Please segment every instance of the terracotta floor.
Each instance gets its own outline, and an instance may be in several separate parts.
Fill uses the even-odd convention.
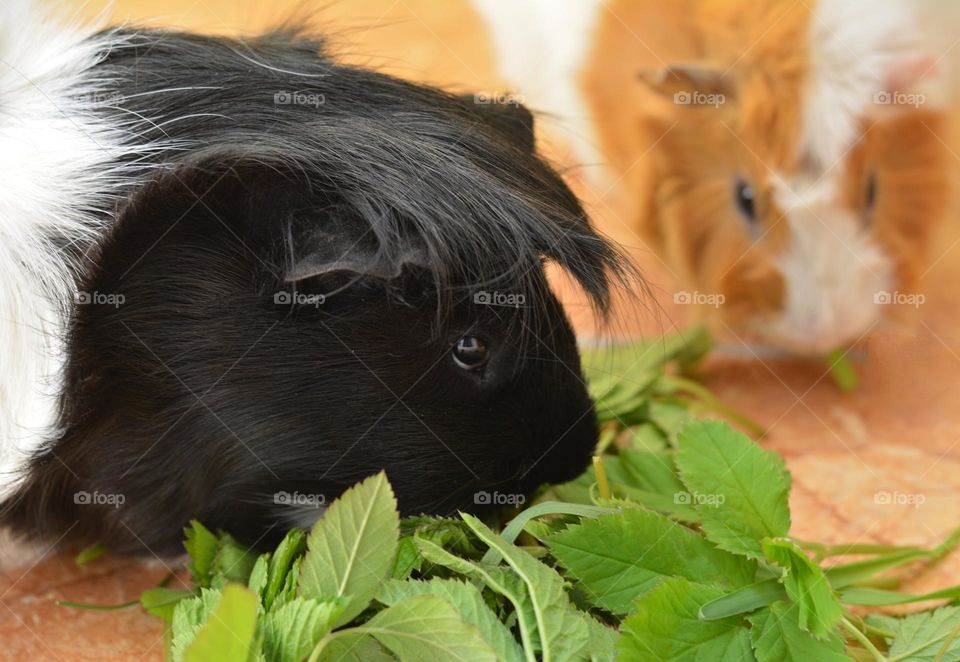
[[[793,533],[798,537],[826,542],[935,543],[960,523],[960,289],[960,230],[948,226],[940,243],[941,257],[928,276],[927,300],[912,328],[880,331],[863,346],[862,387],[851,394],[840,394],[819,364],[715,358],[704,368],[703,378],[720,396],[760,420],[770,431],[764,443],[784,455],[793,474]],[[135,609],[110,613],[69,610],[55,605],[56,599],[109,603],[134,599],[143,588],[153,585],[168,571],[157,559],[144,562],[107,558],[78,569],[68,555],[53,555],[31,568],[0,573],[0,659],[120,660],[161,659],[161,631],[157,622]],[[465,5],[449,0],[353,0],[332,4],[321,13],[324,24],[334,26],[334,44],[350,60],[374,65],[393,73],[462,90],[499,88],[484,35]],[[115,18],[159,16],[157,23],[228,32],[248,31],[284,15],[285,8],[311,4],[285,1],[265,10],[252,0],[150,1],[116,0]],[[912,580],[907,588],[919,590],[960,582],[960,554],[956,554]],[[682,320],[682,312],[663,302],[657,321],[648,316],[639,323],[645,334],[668,331]],[[617,235],[620,223],[607,202],[583,191],[600,226]],[[671,291],[674,284],[651,263],[645,271],[656,291]],[[883,494],[893,495],[890,504],[880,503]]]

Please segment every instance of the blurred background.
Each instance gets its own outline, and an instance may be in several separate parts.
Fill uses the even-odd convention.
[[[682,293],[719,294],[762,301],[764,294],[681,265],[686,252],[651,243],[643,196],[661,166],[675,177],[681,202],[703,193],[684,181],[671,159],[691,147],[704,158],[688,160],[713,177],[712,167],[736,156],[736,164],[775,161],[786,170],[804,167],[780,153],[803,138],[816,145],[843,104],[821,106],[813,119],[798,111],[810,91],[795,80],[859,62],[857,53],[899,42],[900,31],[869,30],[869,17],[833,17],[834,60],[790,41],[817,29],[816,3],[790,0],[713,1],[581,0],[547,3],[536,0],[344,0],[339,2],[228,0],[116,0],[106,9],[94,0],[60,2],[64,14],[90,18],[106,14],[107,21],[230,35],[251,35],[299,16],[327,36],[330,51],[340,60],[459,92],[477,94],[476,100],[517,99],[538,113],[538,144],[580,195],[597,227],[622,244],[642,269],[652,292],[644,305],[623,306],[609,329],[616,335],[661,336],[704,318],[717,329],[721,347],[700,378],[722,398],[754,417],[770,431],[764,443],[784,455],[794,476],[792,506],[795,536],[824,542],[932,544],[956,526],[960,513],[960,230],[955,198],[960,150],[948,88],[937,102],[936,117],[912,118],[928,131],[896,124],[882,136],[870,132],[869,147],[843,149],[837,157],[851,160],[863,206],[888,204],[890,193],[872,191],[871,172],[861,165],[873,158],[881,187],[899,177],[904,207],[943,206],[939,222],[921,220],[931,254],[915,269],[923,305],[907,306],[903,316],[850,338],[862,383],[853,393],[842,393],[832,382],[822,357],[799,358],[738,332],[737,321],[688,304]],[[0,635],[10,659],[161,659],[160,625],[133,609],[109,616],[56,607],[54,599],[115,603],[133,599],[165,573],[162,565],[117,559],[80,569],[66,556],[45,561],[30,573],[0,577],[0,594],[19,607],[17,620],[0,612]],[[909,42],[883,63],[885,80],[871,94],[874,105],[884,105],[882,92],[936,95],[924,85],[930,71],[948,79],[959,30],[942,34],[928,25],[927,44],[935,44],[932,59]],[[747,72],[738,80],[750,80],[751,66],[770,67],[787,82],[759,90],[732,91],[704,72],[702,54],[727,52],[722,69]],[[753,114],[747,117],[723,116],[719,105],[673,118],[684,92],[736,96]],[[960,581],[960,559],[950,558],[903,590],[918,590]],[[573,291],[557,281],[572,315],[585,337],[597,332]],[[708,195],[701,210],[674,210],[678,232],[691,232],[682,223],[719,215]],[[709,262],[711,248],[728,240],[719,234],[697,239],[692,261]],[[923,495],[922,504],[881,503],[878,493]],[[670,69],[690,88],[664,90],[656,72]],[[761,190],[746,191],[735,181],[720,187],[759,204]],[[907,223],[896,236],[906,241],[922,232]],[[714,124],[718,117],[736,134],[733,139]],[[875,117],[899,122],[882,107]],[[708,146],[720,134],[715,152]],[[763,251],[758,240],[748,249]]]

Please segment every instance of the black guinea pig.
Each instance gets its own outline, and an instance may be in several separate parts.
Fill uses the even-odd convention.
[[[620,254],[595,232],[561,178],[534,152],[532,117],[523,107],[488,105],[333,61],[318,42],[289,29],[246,41],[169,32],[118,29],[90,34],[58,27],[22,0],[13,0],[3,25],[31,37],[0,39],[0,57],[11,68],[0,76],[0,274],[0,350],[0,457],[2,522],[36,538],[101,541],[114,551],[167,553],[178,550],[182,527],[193,517],[253,545],[272,545],[290,525],[308,526],[344,488],[385,468],[405,515],[483,509],[486,494],[527,495],[541,483],[570,480],[585,469],[596,440],[596,419],[581,374],[574,334],[545,277],[544,264],[553,261],[576,279],[599,310],[606,311],[612,287],[628,276]]]

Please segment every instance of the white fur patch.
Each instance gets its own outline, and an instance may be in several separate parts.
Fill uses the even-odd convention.
[[[841,160],[859,134],[861,122],[895,104],[894,91],[887,89],[891,76],[908,65],[925,57],[924,40],[917,11],[918,0],[820,0],[811,18],[810,35],[810,74],[803,117],[801,149],[813,166],[826,170]]]
[[[804,176],[788,178],[777,177],[773,183],[775,200],[786,216],[790,232],[788,246],[778,260],[785,286],[785,298],[782,311],[772,320],[764,320],[758,326],[758,332],[777,345],[798,353],[821,354],[854,341],[870,330],[880,317],[881,308],[876,302],[890,287],[892,267],[889,259],[872,238],[857,216],[837,203],[839,180],[833,177],[819,178]]]
[[[580,0],[563,3],[562,7],[554,0],[471,0],[486,22],[492,34],[501,72],[508,82],[524,97],[523,101],[534,110],[552,114],[559,120],[558,127],[563,129],[580,162],[587,165],[598,164],[601,160],[589,111],[577,86],[579,75],[591,46],[594,28],[603,4],[603,0]]]
[[[55,437],[64,366],[64,339],[69,310],[76,296],[72,264],[54,247],[98,233],[102,221],[90,211],[104,204],[125,178],[109,164],[126,151],[122,127],[108,126],[91,114],[91,106],[111,102],[97,94],[99,82],[89,73],[109,39],[87,41],[88,31],[55,23],[30,0],[4,0],[0,6],[0,349],[0,499],[13,493],[22,478],[22,470],[30,456]]]

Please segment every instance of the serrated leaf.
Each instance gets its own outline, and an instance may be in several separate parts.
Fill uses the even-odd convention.
[[[218,544],[217,537],[197,520],[191,520],[190,525],[184,529],[185,536],[184,547],[190,558],[188,565],[194,587],[209,587]]]
[[[809,662],[813,660],[820,662],[849,662],[850,658],[844,654],[844,641],[835,631],[825,640],[819,640],[799,628],[799,605],[783,602],[776,602],[769,607],[756,611],[747,618],[752,625],[751,638],[755,654],[759,662]]]
[[[267,579],[263,594],[263,600],[264,608],[269,611],[278,595],[282,590],[295,559],[305,552],[307,544],[307,532],[301,529],[294,528],[287,533],[269,560]]]
[[[788,502],[790,479],[781,458],[773,452],[763,450],[749,438],[718,421],[701,420],[689,424],[681,430],[677,460],[681,476],[689,492],[689,499],[700,515],[702,528],[707,538],[721,549],[759,559],[763,557],[760,540],[788,535],[790,524]]]
[[[231,536],[227,534],[221,534],[217,544],[217,549],[211,571],[210,586],[214,588],[221,588],[228,583],[233,582],[246,584],[258,556],[245,546],[240,544]]]
[[[223,588],[217,605],[186,650],[184,657],[184,662],[244,662],[251,657],[256,629],[258,600],[252,591],[238,584],[229,584]]]
[[[803,551],[797,544],[788,539],[764,540],[762,544],[765,557],[783,568],[782,582],[790,600],[798,606],[798,622],[800,629],[811,632],[816,638],[823,639],[828,637],[843,615],[843,608],[823,572]]]
[[[348,490],[328,508],[322,519],[317,522],[308,538],[308,550],[301,565],[299,581],[299,592],[302,597],[324,599],[334,597],[348,597],[350,601],[334,626],[339,626],[352,620],[368,605],[390,570],[395,557],[399,528],[396,499],[384,473],[380,472]]]
[[[510,662],[518,662],[524,658],[523,652],[511,633],[488,607],[478,589],[473,585],[459,580],[435,578],[429,581],[404,581],[392,580],[386,583],[377,595],[378,600],[389,606],[420,595],[432,595],[448,602],[455,608],[466,623],[476,628],[496,654],[498,659]]]
[[[416,538],[417,543],[425,559],[437,565],[441,565],[462,575],[478,579],[494,592],[505,597],[512,605],[514,610],[513,615],[519,630],[524,649],[528,655],[528,659],[533,659],[531,655],[541,649],[536,615],[527,590],[520,578],[500,567],[473,561],[456,556],[431,541]]]
[[[247,584],[250,589],[262,599],[265,588],[267,584],[269,563],[271,554],[269,552],[259,555],[250,573]]]
[[[623,622],[618,647],[619,659],[631,662],[738,662],[754,660],[750,642],[750,634],[739,617],[710,621],[700,621],[697,614],[702,605],[722,595],[721,589],[693,583],[681,578],[665,579],[658,587],[637,600],[637,612]]]
[[[573,608],[565,591],[563,578],[553,569],[539,561],[524,551],[508,543],[492,531],[478,519],[464,512],[461,517],[481,540],[499,553],[525,585],[537,622],[540,644],[541,659],[545,662],[555,660],[576,659],[584,653],[589,641],[589,629],[583,614]]]
[[[496,656],[491,648],[483,639],[477,629],[465,623],[451,604],[430,594],[407,599],[378,613],[359,629],[372,635],[385,647],[402,660],[461,660],[465,662],[496,662]]]
[[[587,618],[589,633],[589,643],[587,649],[589,652],[589,660],[592,662],[613,662],[616,658],[616,648],[619,637],[618,631],[612,627],[608,627],[591,617]]]
[[[683,577],[698,583],[717,583],[733,588],[747,585],[754,580],[756,566],[753,561],[727,553],[712,546],[700,535],[656,513],[640,509],[634,509],[592,520],[586,520],[548,538],[547,544],[562,566],[577,578],[595,604],[617,614],[625,614],[632,611],[635,599],[650,590],[666,577]]]
[[[359,633],[357,634],[339,636],[326,643],[318,658],[318,662],[396,662],[396,658],[387,652],[371,635]]]
[[[262,618],[262,651],[267,662],[300,662],[308,656],[322,638],[332,629],[334,620],[342,613],[344,605],[341,601],[323,601],[298,597],[268,613]]]
[[[214,589],[202,588],[198,597],[184,599],[177,603],[173,613],[170,630],[170,638],[171,656],[174,662],[181,662],[184,658],[187,648],[193,641],[197,633],[205,623],[213,612],[221,597],[221,591]]]
[[[899,620],[888,655],[888,659],[900,662],[958,662],[960,658],[960,607],[943,607],[934,611],[914,614]]]

